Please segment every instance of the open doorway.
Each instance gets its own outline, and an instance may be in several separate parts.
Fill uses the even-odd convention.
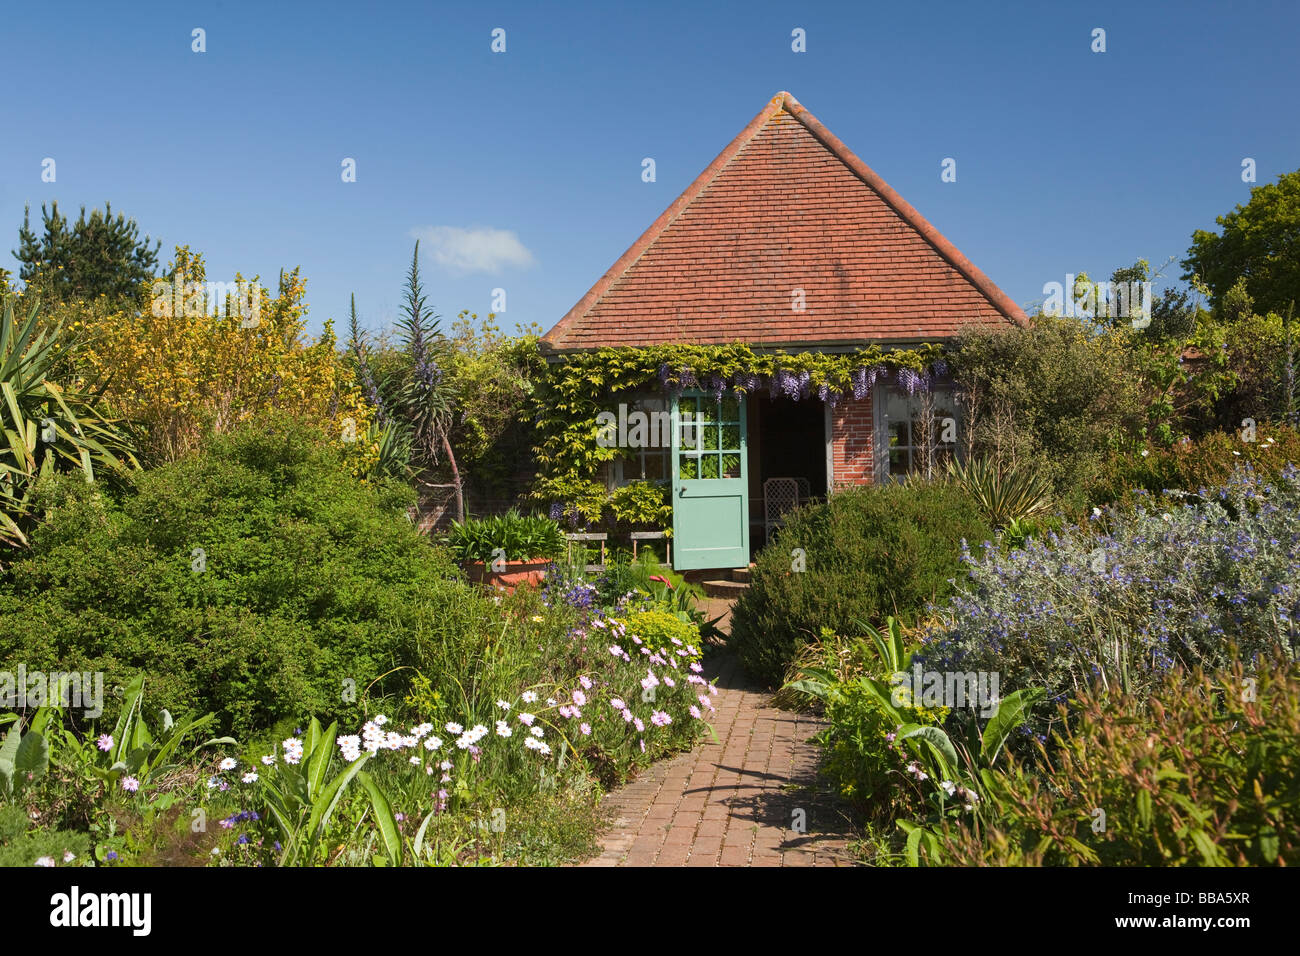
[[[775,478],[793,479],[797,482],[799,503],[824,496],[827,486],[825,407],[822,402],[815,400],[794,401],[783,397],[773,400],[767,392],[759,392],[749,398],[749,461],[750,535],[751,551],[755,552],[767,543],[767,518],[768,504],[765,497],[765,481]]]

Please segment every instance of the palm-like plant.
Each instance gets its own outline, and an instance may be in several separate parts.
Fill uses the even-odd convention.
[[[79,471],[91,482],[99,471],[119,472],[138,467],[131,441],[118,422],[97,409],[99,395],[77,385],[60,385],[51,378],[75,347],[75,340],[65,333],[61,322],[50,329],[39,329],[37,303],[21,323],[14,317],[13,296],[6,296],[0,320],[0,543],[26,546],[27,539],[22,527],[30,514],[32,488],[37,478],[61,471]]]
[[[990,522],[997,527],[1047,513],[1052,508],[1053,492],[1051,481],[1039,469],[1027,464],[1005,464],[1000,467],[989,457],[965,463],[950,461],[947,468],[948,476],[960,484],[974,499]]]

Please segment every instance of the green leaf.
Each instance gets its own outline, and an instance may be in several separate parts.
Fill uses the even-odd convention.
[[[1152,796],[1149,790],[1139,789],[1136,795],[1137,812],[1140,825],[1143,829],[1150,829],[1153,816]]]
[[[19,774],[32,774],[39,777],[48,769],[49,761],[49,747],[44,735],[39,733],[29,732],[23,736],[18,746],[14,760],[14,773]]]
[[[322,732],[321,726],[317,718],[313,716],[310,721],[303,743],[304,747],[304,753],[309,756],[314,753],[319,742]]]
[[[804,693],[820,699],[826,699],[832,689],[827,684],[816,680],[803,679],[791,682],[785,685],[783,689]]]
[[[370,753],[364,753],[322,789],[319,795],[312,798],[312,810],[308,828],[314,838],[319,838],[325,830],[341,796],[349,783],[369,757]]]
[[[1225,861],[1224,856],[1212,839],[1205,831],[1199,829],[1192,832],[1191,836],[1201,856],[1204,866],[1221,866]]]
[[[997,709],[985,727],[981,739],[981,761],[987,765],[992,764],[1011,733],[1025,721],[1029,709],[1047,694],[1044,688],[1030,688],[1017,691],[1000,700]]]
[[[430,823],[437,811],[435,810],[426,815],[417,831],[413,844],[413,854],[417,860],[421,857],[423,851],[425,834]]]
[[[1268,863],[1277,863],[1280,855],[1280,847],[1278,833],[1274,827],[1266,825],[1259,828],[1256,835],[1256,839],[1260,854],[1263,860]]]
[[[922,830],[918,827],[909,832],[906,843],[906,847],[905,851],[909,866],[914,867],[919,867],[920,863],[919,858],[919,849],[922,836]]]
[[[313,717],[312,726],[309,730],[309,739],[314,741],[313,746],[305,750],[308,755],[306,782],[308,799],[313,799],[323,785],[329,768],[335,745],[338,725],[334,721],[323,734],[318,723]]]
[[[20,723],[12,727],[6,735],[3,744],[0,744],[0,778],[3,778],[5,792],[12,792],[13,776],[15,770],[17,753],[22,738],[21,725]]]
[[[930,726],[904,725],[902,736],[905,739],[919,738],[931,746],[944,765],[945,776],[949,778],[954,777],[959,769],[959,760],[955,749],[946,733],[940,727]]]
[[[130,727],[130,723],[140,703],[143,691],[144,675],[140,673],[128,684],[124,691],[123,706],[112,735],[116,748],[113,758],[114,762],[123,760],[130,747],[127,739]]]
[[[361,770],[356,777],[370,796],[371,806],[382,837],[389,860],[393,866],[401,866],[402,842],[400,831],[389,801],[381,789],[367,773]]]

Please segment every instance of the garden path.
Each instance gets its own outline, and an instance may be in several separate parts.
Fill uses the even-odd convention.
[[[602,852],[585,866],[777,866],[852,865],[845,848],[848,829],[831,799],[814,787],[820,749],[808,739],[825,725],[818,718],[770,707],[770,693],[750,683],[732,655],[724,650],[709,657],[704,676],[718,678],[714,726],[719,740],[708,739],[692,751],[649,767],[639,778],[608,796],[605,803],[614,811],[614,825],[602,840]]]

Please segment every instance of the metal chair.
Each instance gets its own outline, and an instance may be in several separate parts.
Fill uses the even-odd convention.
[[[773,530],[782,524],[786,513],[796,507],[799,502],[799,489],[798,480],[793,478],[770,478],[764,481],[764,507],[765,529],[768,540],[770,541]]]

